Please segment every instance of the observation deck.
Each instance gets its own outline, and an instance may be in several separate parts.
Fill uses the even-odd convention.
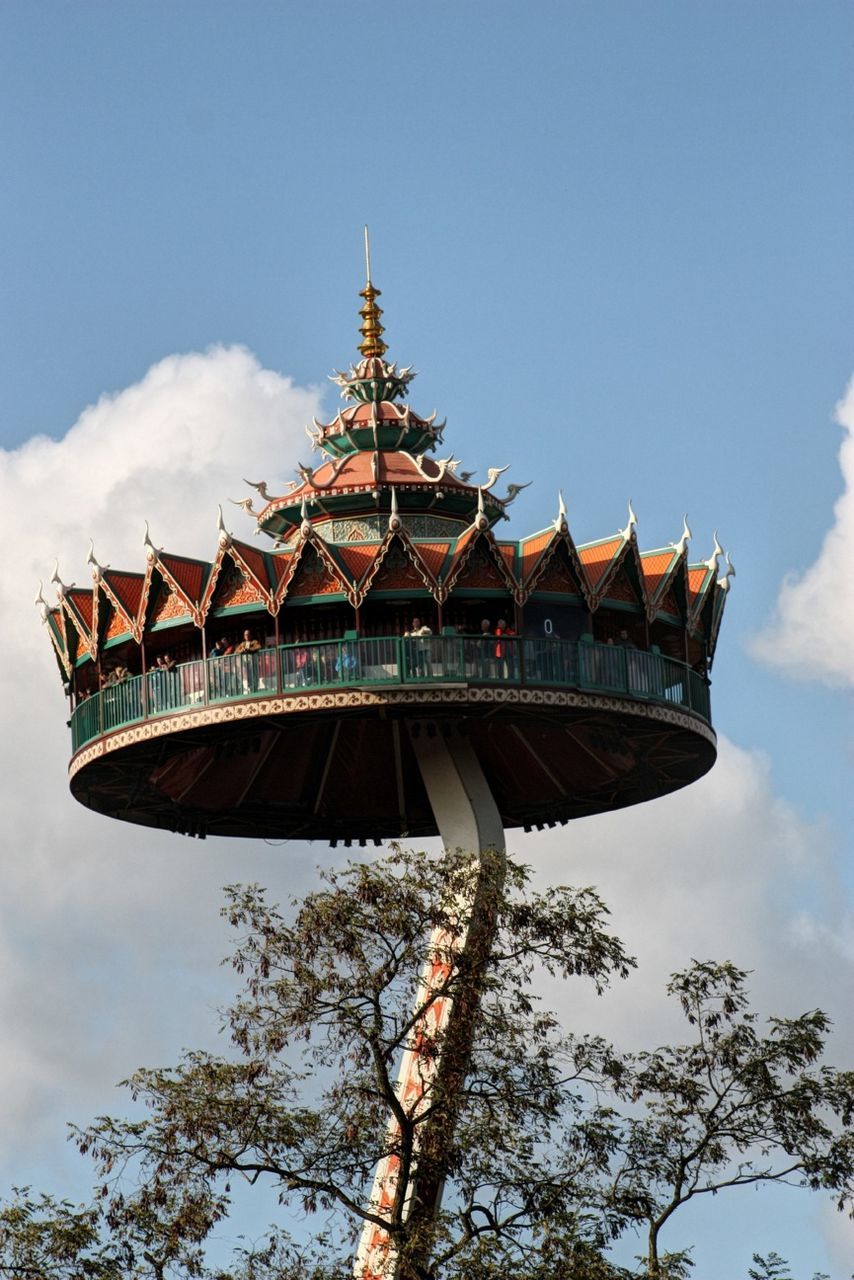
[[[234,536],[219,508],[216,551],[208,561],[156,546],[146,524],[144,572],[101,565],[90,546],[91,588],[66,585],[55,568],[56,603],[37,597],[71,706],[70,788],[81,804],[119,819],[188,834],[361,841],[436,834],[437,827],[412,741],[420,734],[464,734],[472,742],[504,827],[540,827],[652,799],[702,777],[716,758],[709,702],[709,677],[734,568],[716,538],[707,560],[690,558],[688,518],[677,541],[642,549],[631,502],[624,527],[589,541],[575,541],[561,492],[551,522],[523,538],[498,536],[512,504],[527,484],[502,482],[507,466],[488,466],[479,482],[454,453],[436,457],[446,427],[434,412],[424,418],[406,401],[415,370],[387,360],[377,289],[369,280],[362,292],[360,361],[332,378],[346,403],[332,419],[306,427],[317,461],[286,482],[246,481],[254,496],[232,501],[254,527],[252,542]]]
[[[435,834],[436,828],[408,740],[412,733],[464,732],[475,744],[507,827],[548,825],[650,798],[679,788],[708,770],[716,757],[707,681],[688,665],[657,653],[588,640],[478,636],[348,638],[211,657],[132,677],[90,695],[72,714],[71,790],[90,807],[125,820],[195,834],[359,840]]]

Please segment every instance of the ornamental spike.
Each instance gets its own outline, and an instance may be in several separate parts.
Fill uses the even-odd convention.
[[[509,464],[499,468],[487,468],[487,483],[481,487],[485,490],[490,490],[501,475],[509,469]]]
[[[554,528],[559,532],[566,532],[568,528],[567,517],[567,510],[562,490],[559,490],[558,497],[558,513],[553,523]]]
[[[43,594],[43,582],[40,580],[37,594],[34,600],[34,604],[41,609],[42,622],[46,622],[50,607]]]
[[[54,571],[50,582],[55,585],[57,589],[57,594],[60,598],[64,595],[67,589],[59,574],[59,568],[58,557],[55,561]]]
[[[478,486],[478,493],[477,514],[474,522],[476,527],[482,531],[488,528],[488,518],[485,513],[484,494],[484,486]]]
[[[87,557],[87,563],[91,565],[93,570],[93,579],[96,581],[100,580],[104,567],[96,559],[94,551],[94,541],[90,537],[90,545]]]
[[[306,495],[303,495],[300,508],[301,520],[300,531],[302,536],[305,538],[310,536],[312,532],[312,526],[308,516],[308,505]]]
[[[619,532],[624,541],[628,541],[631,537],[633,532],[637,525],[637,518],[633,508],[631,499],[628,500],[628,518],[626,526]]]
[[[392,485],[391,491],[390,513],[388,523],[388,527],[391,532],[398,532],[403,525],[398,512],[398,504],[396,487]]]
[[[731,584],[730,579],[736,577],[736,572],[728,553],[724,553],[725,557],[726,571],[722,577],[718,579],[717,585],[726,593],[730,590]]]
[[[524,484],[509,484],[507,492],[502,501],[505,506],[513,502],[521,491],[530,486],[531,482],[527,482]]]
[[[713,536],[714,542],[714,548],[709,558],[705,563],[710,572],[714,575],[717,571],[719,557],[724,554],[724,550],[719,543],[718,538],[717,531],[715,531]]]
[[[688,542],[692,537],[692,532],[688,524],[688,518],[686,513],[683,517],[683,529],[682,534],[678,543],[674,543],[668,544],[673,548],[681,555],[685,553]]]
[[[143,543],[143,545],[147,552],[147,556],[149,560],[153,560],[156,557],[157,549],[154,545],[151,539],[150,534],[149,522],[146,519],[145,524],[145,533]]]
[[[243,482],[256,490],[263,501],[268,502],[271,500],[267,490],[267,485],[265,481],[259,482],[252,482],[245,478]]]
[[[218,504],[218,513],[217,528],[219,536],[219,542],[220,546],[224,547],[230,544],[232,540],[232,535],[226,528],[224,521],[222,506]]]
[[[380,320],[382,312],[375,299],[381,295],[381,291],[375,288],[371,280],[369,235],[367,225],[365,227],[366,286],[359,294],[366,300],[359,313],[362,319],[360,330],[363,340],[359,346],[359,350],[364,358],[382,358],[388,348],[381,336],[384,328]]]

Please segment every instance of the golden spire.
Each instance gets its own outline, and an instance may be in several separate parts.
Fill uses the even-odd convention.
[[[370,253],[368,227],[365,226],[366,287],[359,294],[365,299],[365,304],[359,313],[362,319],[360,330],[363,340],[358,349],[364,358],[382,357],[388,349],[381,336],[384,330],[380,319],[382,311],[375,301],[381,291],[374,287],[371,280]]]

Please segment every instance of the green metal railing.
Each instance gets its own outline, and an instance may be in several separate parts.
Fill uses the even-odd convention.
[[[566,688],[621,695],[644,701],[669,703],[690,711],[711,723],[709,693],[706,681],[686,664],[650,652],[587,641],[487,636],[432,636],[428,637],[386,637],[309,642],[265,649],[255,653],[226,655],[181,664],[168,671],[158,669],[104,688],[76,706],[71,721],[73,751],[107,731],[196,707],[313,689],[408,685],[487,684]]]

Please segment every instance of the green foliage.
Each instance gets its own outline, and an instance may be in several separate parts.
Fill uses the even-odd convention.
[[[749,1280],[793,1280],[788,1263],[773,1251],[765,1257],[755,1253],[752,1260],[755,1265],[748,1270]],[[830,1277],[825,1274],[814,1273],[812,1280],[830,1280]]]
[[[0,1274],[12,1280],[101,1280],[120,1280],[132,1273],[133,1260],[126,1249],[111,1242],[103,1243],[101,1215],[97,1207],[81,1207],[43,1194],[33,1199],[28,1188],[14,1188],[14,1199],[0,1205]]]
[[[226,1280],[349,1280],[376,1163],[391,1150],[401,1161],[398,1200],[388,1224],[407,1276],[420,1280],[611,1280],[684,1280],[692,1264],[688,1253],[664,1250],[661,1235],[681,1205],[698,1196],[770,1180],[833,1191],[841,1208],[850,1206],[854,1184],[854,1076],[820,1064],[829,1022],[818,1011],[761,1026],[748,1006],[745,974],[730,964],[695,963],[669,984],[691,1028],[687,1044],[622,1055],[596,1036],[566,1036],[533,995],[538,971],[589,978],[600,991],[615,976],[626,977],[633,963],[606,927],[607,910],[590,889],[529,892],[525,870],[513,865],[493,885],[498,932],[479,982],[482,993],[464,1085],[458,1101],[431,1082],[417,1115],[406,1114],[394,1091],[399,1054],[432,1000],[460,997],[470,961],[449,967],[417,1009],[414,1005],[427,935],[439,924],[453,940],[467,924],[460,906],[473,866],[461,855],[436,859],[394,850],[390,858],[332,873],[286,919],[256,886],[230,888],[224,913],[239,936],[231,959],[243,989],[223,1018],[233,1046],[230,1054],[187,1053],[175,1067],[140,1069],[125,1085],[145,1109],[143,1119],[102,1118],[74,1135],[81,1151],[95,1158],[99,1182],[93,1210],[19,1196],[0,1215],[0,1273],[56,1280],[193,1277]],[[262,1242],[240,1246],[226,1269],[211,1264],[209,1237],[230,1213],[234,1181],[272,1186],[282,1206],[318,1225],[305,1245],[274,1228]],[[445,1124],[442,1171],[448,1175],[442,1211],[428,1230],[404,1209],[421,1125]],[[644,1231],[645,1256],[631,1273],[608,1260],[615,1239]],[[785,1263],[756,1256],[750,1280],[785,1280]],[[432,1157],[420,1147],[419,1173]],[[395,1133],[386,1124],[392,1111],[400,1123]]]

